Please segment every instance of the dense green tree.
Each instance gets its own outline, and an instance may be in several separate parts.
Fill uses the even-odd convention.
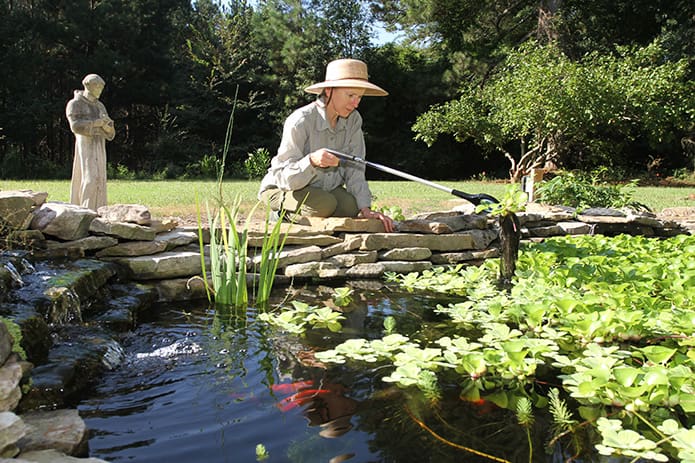
[[[186,0],[121,0],[106,2],[99,2],[88,19],[91,23],[78,22],[79,30],[89,30],[90,37],[76,44],[94,43],[82,51],[82,57],[77,57],[83,64],[78,76],[88,72],[100,73],[107,82],[107,95],[111,102],[109,108],[116,118],[118,143],[111,150],[113,163],[122,163],[134,169],[154,172],[173,168],[179,159],[185,158],[187,154],[184,145],[176,140],[183,132],[169,110],[180,102],[183,80],[179,73],[183,51],[184,28],[190,19],[190,3]]]
[[[244,0],[226,2],[223,7],[210,0],[197,1],[186,41],[188,77],[185,87],[187,94],[177,109],[190,134],[198,141],[199,149],[187,169],[186,175],[193,176],[214,173],[204,165],[212,159],[221,160],[225,136],[230,117],[234,116],[231,143],[229,147],[227,169],[233,175],[240,174],[239,167],[247,154],[272,133],[267,124],[259,124],[258,120],[267,106],[266,98],[262,96],[263,92],[255,77],[262,64],[249,45],[254,13]]]
[[[374,13],[389,26],[404,31],[410,39],[426,46],[437,49],[451,60],[451,78],[461,82],[480,81],[511,51],[529,39],[558,41],[562,49],[573,59],[579,59],[586,53],[593,51],[614,51],[616,45],[648,45],[658,36],[664,36],[664,45],[674,59],[692,55],[692,44],[695,37],[695,19],[692,3],[684,0],[496,0],[485,2],[470,0],[389,0],[382,2],[370,2]]]
[[[385,97],[363,99],[359,108],[364,120],[363,124],[369,159],[378,162],[413,173],[424,172],[431,178],[455,178],[465,175],[470,175],[485,169],[470,162],[470,158],[462,155],[465,147],[442,138],[432,149],[413,139],[411,128],[419,114],[427,110],[430,104],[444,102],[449,98],[449,88],[442,81],[442,76],[447,63],[437,55],[420,48],[406,45],[389,44],[369,51],[365,58],[369,66],[370,78],[388,91],[389,95]],[[368,175],[373,178],[394,179],[391,175],[369,170]]]
[[[51,175],[57,172],[70,173],[72,137],[64,117],[65,104],[71,98],[72,90],[81,88],[81,80],[87,73],[98,73],[107,81],[107,87],[102,97],[117,124],[117,142],[110,144],[110,157],[114,162],[137,163],[143,159],[156,162],[161,153],[154,156],[142,156],[143,147],[155,142],[166,104],[176,100],[176,93],[180,86],[176,84],[176,57],[180,55],[180,33],[191,5],[185,0],[90,1],[66,0],[62,2],[37,1],[29,2],[3,2],[4,12],[1,31],[3,44],[13,44],[0,55],[0,66],[9,74],[3,76],[0,117],[0,124],[8,134],[8,143],[2,149],[3,156],[15,158],[21,167],[41,161]],[[3,158],[3,167],[12,166]]]
[[[319,22],[321,28],[330,32],[327,37],[328,41],[325,45],[333,56],[337,58],[344,57],[360,58],[369,49],[372,32],[372,22],[371,13],[366,4],[363,0],[312,0],[310,6],[312,10],[318,11],[320,17]]]
[[[326,64],[334,58],[351,56],[366,59],[372,79],[391,93],[389,97],[365,99],[360,106],[370,158],[416,172],[426,168],[433,178],[459,178],[478,171],[491,171],[501,158],[478,156],[481,147],[490,148],[490,139],[466,138],[466,144],[454,144],[454,131],[442,130],[432,148],[414,140],[409,128],[429,106],[498,87],[507,57],[532,37],[540,44],[555,43],[571,65],[583,64],[584,55],[619,56],[621,47],[644,47],[657,37],[664,52],[649,66],[686,61],[686,77],[673,77],[681,83],[693,79],[692,43],[695,38],[693,7],[685,0],[616,0],[494,0],[486,3],[467,0],[343,0],[223,0],[60,0],[0,0],[0,138],[0,176],[69,176],[74,139],[64,118],[65,105],[85,74],[96,72],[108,82],[102,99],[116,120],[117,136],[108,146],[109,162],[146,175],[193,176],[211,172],[220,158],[229,116],[235,107],[234,128],[227,172],[236,175],[247,154],[263,147],[274,153],[279,141],[281,125],[289,112],[312,99],[302,88],[323,78]],[[649,154],[668,157],[675,164],[684,160],[673,121],[651,104],[635,109],[628,137],[624,125],[595,125],[582,136],[558,137],[559,156],[579,163],[625,162],[625,153],[634,153],[629,163],[636,164]],[[375,17],[415,39],[411,44],[368,45]],[[662,88],[645,78],[619,82],[644,95],[644,87]],[[525,88],[519,79],[509,87],[524,92],[537,80],[529,79]],[[508,153],[519,157],[520,151],[503,144]],[[526,138],[526,151],[533,150],[532,138]],[[557,71],[551,59],[549,71]],[[511,95],[521,101],[527,96]],[[29,165],[43,168],[26,170]]]
[[[37,169],[28,170],[26,166],[45,163],[50,171],[60,170],[67,160],[61,153],[69,150],[69,145],[61,134],[62,126],[54,114],[63,114],[65,104],[72,95],[68,92],[60,94],[58,89],[67,87],[70,46],[70,30],[64,24],[64,20],[52,3],[39,1],[29,2],[0,2],[0,87],[0,124],[6,136],[6,142],[0,145],[1,175],[41,174]]]
[[[254,29],[251,46],[259,55],[259,60],[265,63],[265,67],[259,69],[258,82],[267,93],[272,106],[269,111],[273,120],[279,123],[295,108],[308,101],[303,89],[315,81],[332,57],[333,50],[327,47],[329,31],[321,27],[318,16],[303,6],[301,0],[267,0],[260,3],[254,19]]]
[[[692,45],[695,38],[695,13],[692,2],[685,0],[616,0],[612,1],[600,0],[563,0],[563,6],[557,24],[560,34],[559,38],[562,49],[571,56],[576,58],[593,51],[611,52],[616,46],[635,45],[646,46],[659,36],[666,39],[662,42],[672,58],[677,59],[687,56],[692,56]]]
[[[557,45],[570,65],[592,52],[600,52],[609,58],[622,54],[621,46],[645,46],[658,38],[663,53],[658,64],[686,59],[678,64],[683,70],[678,77],[680,85],[693,78],[692,45],[695,32],[693,10],[686,2],[662,0],[643,2],[596,0],[586,2],[575,0],[535,0],[479,2],[464,0],[391,0],[386,2],[371,2],[376,14],[389,24],[406,30],[411,39],[448,59],[450,64],[444,74],[447,81],[463,95],[459,101],[457,93],[451,92],[449,120],[436,120],[447,111],[439,108],[424,116],[418,126],[421,138],[427,138],[426,133],[453,134],[462,140],[476,140],[479,145],[489,147],[492,143],[514,163],[513,171],[523,172],[524,168],[518,169],[518,159],[532,157],[539,151],[547,150],[583,168],[598,161],[634,166],[656,150],[674,166],[685,159],[676,137],[664,137],[657,143],[647,121],[652,116],[645,114],[629,115],[634,120],[641,120],[644,124],[632,123],[629,137],[612,125],[602,126],[594,119],[591,131],[575,130],[570,124],[562,127],[572,132],[570,144],[561,132],[551,137],[543,136],[525,139],[532,133],[523,131],[516,151],[504,144],[505,137],[494,135],[491,127],[481,127],[471,122],[484,120],[489,108],[480,106],[481,96],[483,101],[538,99],[540,94],[549,108],[555,98],[566,98],[566,88],[563,84],[546,88],[551,81],[541,84],[538,79],[522,80],[528,76],[516,78],[517,85],[511,85],[512,76],[506,68],[501,72],[510,76],[507,87],[501,87],[499,66],[503,65],[507,56],[531,38],[536,38],[538,45],[549,43]],[[686,146],[689,139],[683,125],[693,124],[686,108],[675,111],[687,118],[679,126]],[[631,82],[623,81],[620,85],[633,85],[637,94],[645,86],[637,79]],[[665,133],[674,134],[674,123],[660,119],[666,126],[659,128]],[[494,95],[495,90],[509,92],[518,91],[523,93],[502,97]],[[517,124],[538,125],[538,118],[518,122]],[[545,94],[532,91],[533,84],[545,89]],[[516,114],[531,117],[524,110],[517,108]],[[560,72],[557,82],[566,82],[566,77]],[[591,93],[578,92],[591,100]],[[456,117],[463,117],[467,122],[455,121]],[[511,116],[514,112],[494,112]],[[525,76],[515,68],[516,76]],[[588,138],[580,140],[579,132]],[[464,116],[464,108],[472,113]],[[625,159],[629,151],[633,159]],[[470,128],[469,136],[462,136]]]
[[[506,53],[532,36],[538,23],[539,4],[537,0],[496,0],[484,2],[473,0],[433,0],[429,1],[409,0],[390,0],[373,6],[377,13],[383,20],[392,25],[396,24],[407,33],[409,39],[424,46],[432,47],[452,62],[446,77],[454,84],[472,81],[479,81],[486,76],[495,65],[504,59]]]
[[[657,43],[632,51],[625,48],[620,56],[591,54],[580,61],[572,61],[553,44],[542,47],[529,43],[518,51],[510,54],[503,67],[491,77],[489,83],[482,88],[471,86],[457,99],[431,109],[420,117],[414,127],[421,139],[432,144],[441,133],[453,134],[458,140],[474,139],[480,144],[505,153],[510,163],[510,177],[517,181],[532,168],[541,167],[547,161],[559,161],[566,165],[581,155],[584,166],[616,164],[624,154],[625,144],[642,136],[653,148],[664,142],[677,142],[684,131],[688,130],[695,113],[695,88],[692,81],[687,80],[687,60],[665,61],[663,51]]]

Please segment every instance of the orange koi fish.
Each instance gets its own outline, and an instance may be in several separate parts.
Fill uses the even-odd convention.
[[[310,387],[314,385],[314,380],[306,380],[304,381],[299,381],[291,383],[287,383],[275,384],[271,385],[271,390],[275,393],[285,394],[299,391]]]
[[[333,391],[326,389],[305,389],[283,399],[275,405],[282,411],[287,412],[297,407],[302,406],[308,403],[313,399],[324,394],[331,394]]]

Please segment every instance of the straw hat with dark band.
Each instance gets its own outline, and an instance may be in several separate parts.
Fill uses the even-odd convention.
[[[314,94],[321,94],[324,88],[330,88],[339,87],[348,88],[359,88],[365,90],[364,96],[385,96],[389,94],[383,89],[369,82],[368,79],[367,65],[362,61],[354,59],[337,59],[327,64],[325,81],[310,86],[305,89],[306,92]]]

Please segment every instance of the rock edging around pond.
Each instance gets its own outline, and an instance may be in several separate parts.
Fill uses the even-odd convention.
[[[76,409],[64,409],[44,411],[39,410],[26,413],[20,417],[15,411],[22,397],[22,388],[32,366],[17,353],[12,351],[12,338],[4,322],[0,325],[0,461],[27,462],[76,463],[80,462],[93,463],[107,463],[102,460],[94,458],[87,458],[87,427]],[[82,456],[85,458],[74,457],[75,455]]]
[[[139,318],[155,303],[205,298],[202,280],[190,278],[201,274],[201,260],[197,227],[181,227],[173,220],[153,220],[145,205],[114,205],[95,211],[64,203],[46,202],[48,194],[29,191],[0,192],[0,233],[9,244],[21,244],[22,251],[3,252],[0,261],[0,289],[1,315],[19,324],[23,335],[21,344],[34,368],[31,373],[32,382],[18,406],[23,419],[39,407],[63,409],[104,371],[118,366],[124,357],[115,337],[136,327]],[[379,221],[360,219],[308,219],[296,224],[281,224],[288,239],[279,258],[278,282],[330,279],[379,279],[386,272],[406,273],[449,264],[475,264],[499,254],[496,221],[473,213],[471,207],[421,215],[400,223],[398,233],[385,234]],[[570,208],[530,205],[529,211],[519,214],[523,238],[531,239],[570,234],[610,234],[627,233],[660,237],[692,232],[694,211],[669,217],[604,209],[588,210],[579,215]],[[263,224],[249,223],[249,247],[261,246]],[[0,429],[0,435],[12,435],[16,419],[11,419],[9,430]],[[256,257],[251,256],[248,265],[252,272]],[[208,242],[209,230],[203,230],[204,242]]]
[[[173,301],[204,297],[202,281],[189,278],[201,274],[201,259],[197,227],[181,227],[173,220],[153,220],[147,208],[141,205],[117,205],[100,208],[97,212],[69,204],[46,202],[47,194],[28,191],[0,192],[0,226],[8,240],[30,246],[35,255],[50,258],[92,259],[113,264],[113,275],[125,281],[135,281],[154,290],[158,301]],[[283,230],[288,236],[278,264],[278,276],[296,279],[362,279],[381,278],[385,272],[405,273],[425,270],[434,266],[464,263],[478,263],[483,259],[498,256],[497,221],[473,213],[471,205],[462,207],[451,211],[423,214],[399,223],[397,233],[386,234],[378,220],[337,218],[321,219],[303,219],[299,224],[283,224]],[[531,203],[528,211],[519,214],[523,238],[540,238],[570,234],[601,234],[612,235],[623,233],[651,236],[669,236],[681,233],[693,233],[695,210],[680,221],[678,208],[657,215],[610,209],[590,209],[578,214],[575,209],[564,207],[546,207]],[[262,224],[248,224],[250,247],[260,246],[263,233]],[[258,258],[251,256],[247,269],[252,273]],[[209,230],[204,230],[205,242],[209,242]]]

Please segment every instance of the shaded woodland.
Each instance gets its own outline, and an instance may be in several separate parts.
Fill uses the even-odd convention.
[[[516,165],[517,175],[535,164],[522,162],[524,154],[538,164],[551,160],[562,167],[585,169],[607,166],[617,175],[668,175],[680,169],[693,170],[695,97],[693,55],[695,39],[695,10],[687,0],[428,0],[393,0],[382,2],[347,0],[188,1],[184,0],[4,0],[0,4],[0,178],[70,178],[74,138],[65,119],[65,106],[86,73],[98,73],[108,83],[101,97],[117,127],[116,139],[107,145],[110,177],[140,178],[213,178],[219,167],[229,120],[233,114],[233,129],[225,170],[226,177],[245,178],[250,154],[277,150],[283,119],[295,108],[312,100],[303,87],[322,80],[326,62],[339,57],[356,57],[369,63],[370,79],[390,92],[387,98],[365,98],[361,106],[369,160],[433,178],[457,180],[483,176],[508,178]],[[379,44],[376,24],[398,33],[398,42]],[[387,174],[369,173],[372,178],[387,178]]]

